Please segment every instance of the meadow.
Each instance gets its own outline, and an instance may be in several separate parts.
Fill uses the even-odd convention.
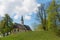
[[[56,36],[55,33],[46,31],[42,31],[38,32],[34,31],[36,32],[23,32],[15,33],[5,37],[0,38],[0,40],[60,40],[60,37]]]

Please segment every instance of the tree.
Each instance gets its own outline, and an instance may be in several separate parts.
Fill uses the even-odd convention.
[[[44,30],[48,30],[46,28],[46,13],[44,7],[44,5],[42,3],[41,6],[38,7],[38,11],[37,16],[38,20],[40,21],[42,26]]]
[[[55,0],[53,0],[47,10],[48,18],[48,29],[53,29],[55,31],[57,28],[57,19],[58,11],[57,10],[59,6],[57,5]]]
[[[5,23],[5,27],[6,27],[8,31],[7,32],[11,31],[13,27],[13,21],[9,15],[7,14],[6,13],[4,19]]]
[[[38,7],[38,10],[37,17],[41,24],[39,25],[43,25],[42,26],[44,30],[53,29],[53,30],[57,29],[58,22],[56,21],[60,20],[60,15],[58,9],[60,8],[60,4],[59,6],[55,0],[54,0],[50,3],[49,2],[49,6],[46,11],[46,9],[45,9],[43,4],[40,4],[42,5]]]
[[[0,23],[0,31],[3,35],[4,37],[5,35],[5,31],[6,33],[5,26],[5,22],[2,20]]]
[[[13,28],[13,21],[8,14],[5,14],[5,18],[4,16],[3,19],[0,23],[1,31],[1,33],[5,34],[3,33],[7,33],[7,36],[9,31],[10,33]]]

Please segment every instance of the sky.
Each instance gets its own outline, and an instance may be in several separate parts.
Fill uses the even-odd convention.
[[[0,0],[0,16],[3,17],[4,17],[4,13],[5,15],[6,13],[10,15],[10,16],[13,20],[14,22],[18,23],[22,22],[20,21],[22,14],[24,18],[24,22],[27,26],[28,25],[33,29],[32,25],[34,24],[32,23],[37,23],[35,20],[35,15],[37,12],[38,6],[41,6],[41,3],[45,3],[44,4],[51,1],[52,0]]]

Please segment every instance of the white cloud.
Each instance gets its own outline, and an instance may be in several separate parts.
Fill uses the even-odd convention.
[[[0,16],[4,16],[5,12],[5,10],[6,10],[8,5],[6,5],[10,2],[11,2],[13,1],[4,0],[0,0]]]
[[[0,5],[0,16],[4,16],[5,12],[4,14],[5,6],[4,5]]]
[[[42,5],[41,4],[37,4],[38,7]]]
[[[17,15],[13,17],[15,18],[13,19],[18,19],[18,15]]]
[[[0,0],[0,2],[14,2],[16,0]]]
[[[26,20],[30,20],[31,18],[31,16],[27,15],[24,17]]]
[[[0,14],[1,16],[4,16],[5,13],[8,13],[10,16],[13,16],[14,14],[16,14],[16,16],[14,16],[15,19],[18,19],[19,16],[21,15],[32,14],[32,12],[36,12],[36,10],[38,6],[38,3],[36,2],[36,0],[0,0]],[[18,15],[18,16],[17,16]]]

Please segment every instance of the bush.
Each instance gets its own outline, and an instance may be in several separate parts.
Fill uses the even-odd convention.
[[[60,28],[56,33],[57,36],[60,37]]]

